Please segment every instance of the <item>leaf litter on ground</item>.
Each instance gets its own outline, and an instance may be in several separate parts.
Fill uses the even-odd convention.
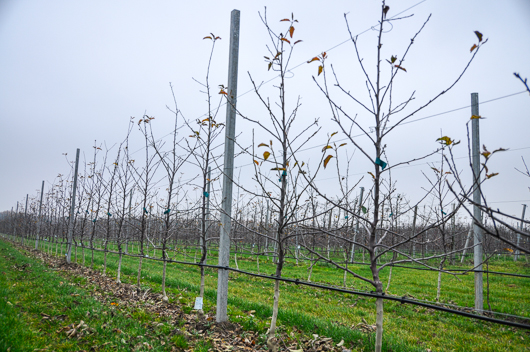
[[[208,351],[263,351],[267,350],[265,337],[254,331],[244,330],[240,324],[229,322],[215,323],[215,308],[205,314],[198,314],[196,310],[186,314],[182,306],[177,303],[163,301],[163,295],[148,288],[139,288],[135,285],[124,283],[117,283],[115,279],[105,275],[100,272],[76,263],[67,264],[64,258],[57,258],[44,252],[32,250],[28,251],[26,247],[11,243],[28,256],[32,256],[45,264],[57,273],[71,280],[75,278],[82,278],[81,283],[73,284],[85,289],[90,294],[92,298],[110,307],[110,313],[104,312],[102,314],[122,314],[129,318],[133,318],[131,312],[142,310],[166,322],[166,324],[155,321],[144,323],[153,333],[151,337],[162,341],[157,343],[172,351],[194,351],[194,345],[205,341],[209,342]],[[334,343],[333,339],[315,334],[311,336],[283,332],[278,335],[280,343],[279,351],[330,351],[351,352],[343,346],[344,342]],[[82,320],[64,326],[55,332],[59,334],[65,334],[68,339],[79,339],[97,333],[97,327],[90,327]],[[154,345],[144,341],[137,343],[134,347],[134,351],[147,350],[152,350]],[[42,320],[66,320],[66,315],[50,316],[41,312]],[[354,327],[367,333],[373,331],[373,326],[361,323]],[[154,330],[166,325],[173,328],[164,335]],[[123,329],[113,329],[116,334],[124,334],[123,343],[130,338]],[[174,337],[182,337],[185,341],[184,345],[177,343],[180,347],[175,347]],[[107,349],[108,342],[99,346],[93,346],[91,350]],[[31,265],[27,265],[20,269],[24,270]],[[104,323],[101,328],[107,328]],[[140,335],[137,339],[144,337]]]

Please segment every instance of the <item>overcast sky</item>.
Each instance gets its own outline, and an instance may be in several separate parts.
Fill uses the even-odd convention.
[[[301,157],[316,162],[328,134],[340,130],[330,119],[329,105],[313,81],[318,65],[305,62],[324,51],[328,52],[327,68],[332,64],[345,89],[369,104],[364,79],[350,41],[344,18],[346,12],[352,34],[358,34],[361,55],[370,75],[375,74],[376,32],[370,28],[377,24],[380,1],[242,1],[53,1],[1,0],[0,6],[0,116],[2,123],[0,142],[1,154],[0,211],[11,209],[28,194],[36,196],[42,179],[48,188],[59,173],[68,173],[69,166],[63,153],[73,156],[77,147],[90,159],[94,143],[112,145],[123,139],[131,116],[139,119],[144,113],[156,117],[153,127],[156,135],[162,137],[171,131],[173,114],[165,107],[174,105],[169,83],[174,86],[179,108],[187,119],[197,119],[206,112],[205,97],[195,79],[204,82],[212,42],[201,39],[211,32],[223,39],[216,44],[209,83],[214,87],[227,82],[230,13],[234,8],[241,11],[239,78],[239,96],[251,89],[249,72],[257,83],[275,78],[262,57],[267,54],[268,35],[257,11],[263,13],[265,3],[271,28],[279,32],[286,32],[286,25],[278,21],[293,14],[298,20],[294,37],[304,41],[296,45],[291,64],[293,70],[287,82],[289,104],[292,108],[297,97],[302,98],[296,129],[301,129],[318,117],[322,129],[307,146],[316,146]],[[406,10],[399,16],[415,15],[410,18],[393,22],[383,37],[383,57],[400,56],[428,16],[432,17],[414,44],[394,87],[396,101],[417,92],[409,111],[420,106],[452,84],[470,59],[470,47],[478,41],[473,31],[478,30],[488,39],[464,76],[454,88],[411,120],[422,119],[396,129],[387,141],[388,164],[392,165],[426,154],[437,148],[436,139],[444,134],[463,143],[454,149],[463,176],[468,170],[466,126],[471,114],[471,92],[479,93],[481,121],[481,143],[491,150],[501,147],[511,149],[494,157],[489,171],[500,173],[485,185],[486,198],[495,206],[520,217],[522,203],[530,203],[530,179],[514,170],[524,168],[521,157],[530,162],[530,98],[523,86],[512,74],[517,71],[524,77],[530,77],[530,2],[526,0],[490,1],[478,0],[403,0],[386,2],[390,6],[389,17]],[[395,170],[391,177],[397,182],[398,192],[417,202],[428,184],[422,173],[432,175],[431,167],[440,157],[433,157]],[[239,97],[238,108],[245,114],[265,122],[268,116],[253,92]],[[351,185],[374,168],[348,143],[348,155],[355,155],[350,165]],[[366,119],[365,126],[370,127],[369,117],[359,106],[347,101],[338,90],[332,88],[332,96],[353,114]],[[317,178],[322,189],[334,192],[337,178],[335,168],[329,168]],[[252,125],[238,121],[236,129],[242,144],[250,144]],[[141,135],[134,129],[131,149],[141,149]],[[263,93],[275,100],[273,80],[264,85]],[[236,159],[236,167],[252,164],[251,157]],[[241,167],[242,177],[250,179],[251,167]],[[370,187],[371,180],[365,176],[358,185]],[[193,176],[199,171],[190,167],[186,172]],[[255,130],[258,136],[269,139],[262,131]],[[218,119],[224,121],[223,108]],[[334,85],[328,70],[329,85]]]

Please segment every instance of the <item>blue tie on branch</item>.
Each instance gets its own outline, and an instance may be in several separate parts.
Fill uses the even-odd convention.
[[[204,197],[209,197],[209,193],[207,192],[205,192],[203,193]]]
[[[167,209],[165,212],[164,210],[164,214],[168,214],[169,213],[171,209]]]
[[[443,210],[442,208],[441,211],[443,215],[447,215]]]
[[[345,219],[348,219],[348,216],[345,216]]]
[[[109,211],[107,214],[110,218],[112,215]]]
[[[282,176],[283,177],[285,178],[287,175],[287,173],[285,169],[280,177],[279,182],[283,181],[282,180]]]
[[[375,160],[375,164],[380,166],[382,169],[383,171],[387,165],[388,164],[380,159],[381,158],[376,158]]]
[[[147,213],[148,215],[148,212],[146,208],[144,207],[143,209],[146,215]]]

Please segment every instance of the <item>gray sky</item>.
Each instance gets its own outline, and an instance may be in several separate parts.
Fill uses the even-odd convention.
[[[0,210],[10,209],[28,193],[35,196],[42,180],[49,186],[59,173],[68,173],[69,167],[63,153],[73,156],[77,147],[90,158],[95,141],[112,145],[123,140],[130,117],[155,116],[153,129],[160,138],[171,130],[174,118],[165,106],[173,104],[169,83],[174,85],[179,107],[187,119],[195,119],[206,113],[205,98],[193,78],[204,82],[211,43],[201,39],[211,32],[223,38],[216,45],[210,79],[211,86],[227,83],[230,10],[241,10],[239,94],[251,90],[248,71],[257,83],[275,78],[263,60],[268,42],[267,32],[258,15],[266,5],[270,26],[279,32],[285,31],[285,24],[278,21],[293,14],[298,20],[294,38],[303,40],[294,51],[291,67],[296,67],[287,83],[290,105],[300,95],[301,101],[297,128],[301,129],[316,118],[320,118],[321,132],[308,144],[314,147],[326,142],[327,134],[339,130],[330,120],[329,105],[312,79],[318,65],[304,62],[326,50],[343,86],[365,102],[369,102],[364,81],[351,42],[336,46],[349,38],[343,15],[347,13],[352,34],[358,34],[361,53],[370,75],[374,75],[375,33],[369,28],[377,24],[380,1],[334,1],[327,6],[321,1],[194,1],[51,1],[3,0],[0,4],[0,95],[2,181],[0,185]],[[404,65],[408,72],[400,74],[394,89],[396,101],[416,91],[416,99],[410,109],[417,107],[450,85],[460,73],[470,56],[469,48],[478,41],[473,31],[480,30],[488,40],[467,72],[455,88],[411,119],[415,120],[470,105],[470,94],[477,91],[482,102],[524,91],[524,87],[513,75],[513,71],[530,78],[530,2],[523,0],[495,1],[467,0],[388,1],[389,17],[419,3],[401,15],[415,14],[412,18],[396,21],[383,38],[383,57],[399,56],[431,12],[433,16],[414,44]],[[530,203],[530,180],[513,169],[523,167],[521,156],[530,163],[529,117],[530,95],[523,93],[480,105],[481,141],[490,151],[499,147],[510,148],[509,152],[496,155],[489,170],[501,173],[487,182],[485,192],[492,205],[519,216],[522,202]],[[469,108],[414,122],[397,129],[387,142],[389,165],[427,154],[437,147],[435,139],[445,134],[463,143],[454,150],[464,176],[469,166],[467,162],[466,124],[471,114]],[[413,201],[418,200],[427,184],[422,172],[432,175],[431,167],[423,161],[393,171],[392,178],[397,181],[398,191]],[[268,116],[253,92],[239,97],[238,108],[245,114],[264,121]],[[355,153],[350,166],[351,184],[371,170],[369,163],[348,143],[348,155]],[[336,191],[336,170],[333,166],[317,177],[322,188],[331,194]],[[336,88],[332,95],[352,114],[366,119],[365,126],[370,127],[369,119],[359,107],[347,101]],[[237,130],[242,144],[250,143],[252,125],[238,121]],[[134,129],[131,150],[140,150],[142,142],[139,132]],[[321,146],[305,151],[308,162],[319,158]],[[263,86],[263,93],[274,98],[273,81]],[[240,166],[252,163],[250,156],[235,161]],[[251,167],[242,167],[242,178],[250,178]],[[365,176],[359,185],[369,187],[371,180]],[[190,168],[184,171],[194,176],[198,170]],[[218,118],[224,120],[224,108]],[[434,163],[440,157],[427,159]],[[260,132],[265,141],[270,138]]]

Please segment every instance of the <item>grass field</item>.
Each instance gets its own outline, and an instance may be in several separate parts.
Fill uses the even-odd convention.
[[[528,349],[530,334],[525,331],[416,307],[386,301],[385,307],[384,351],[513,351],[523,351]],[[346,346],[365,351],[373,349],[374,334],[370,327],[375,323],[375,301],[371,299],[291,284],[281,283],[279,322],[283,331],[293,333],[317,334],[333,338],[337,343],[343,339]],[[229,288],[229,312],[231,321],[239,322],[246,328],[265,334],[272,309],[273,281],[231,273]],[[530,280],[523,278],[490,275],[490,303],[493,311],[530,317]],[[417,299],[434,301],[436,296],[437,273],[394,268],[388,293],[402,296],[406,294]],[[190,311],[198,291],[199,271],[197,266],[178,265],[173,263],[168,265],[167,283],[170,300],[178,300]],[[464,306],[473,306],[473,275],[455,277],[444,275],[442,279],[441,301]],[[156,290],[160,290],[162,262],[144,261],[142,275],[142,284]],[[313,270],[312,281],[338,285],[343,284],[343,273],[327,265],[317,265]],[[491,271],[513,272],[530,274],[530,269],[525,263],[496,260],[488,266]],[[207,268],[205,307],[206,312],[214,308],[216,299],[216,271]],[[122,281],[135,282],[138,258],[124,257],[122,265]],[[307,279],[307,263],[298,265],[290,260],[284,270],[284,277]],[[257,264],[254,258],[238,255],[239,269],[257,272]],[[372,289],[360,281],[348,276],[347,282],[348,288],[362,291]],[[109,254],[107,275],[116,275],[117,255]],[[274,273],[274,265],[268,260],[260,259],[260,272],[270,274]],[[98,269],[102,269],[103,253],[95,252],[95,263]],[[367,266],[350,266],[361,274],[369,275]],[[90,264],[90,252],[86,250],[86,265]],[[217,258],[210,256],[208,263],[216,264]],[[386,287],[388,268],[382,275]],[[81,253],[78,249],[79,262]],[[231,266],[235,266],[232,259]]]
[[[51,269],[31,258],[25,256],[5,242],[0,241],[0,313],[0,351],[78,351],[91,349],[101,351],[131,351],[136,345],[146,350],[171,351],[170,345],[172,337],[167,333],[174,329],[158,316],[140,309],[125,310],[115,305],[106,305],[92,298],[85,289],[79,287],[84,278],[76,278],[72,280],[66,280]],[[158,333],[168,336],[166,340],[154,338]]]

